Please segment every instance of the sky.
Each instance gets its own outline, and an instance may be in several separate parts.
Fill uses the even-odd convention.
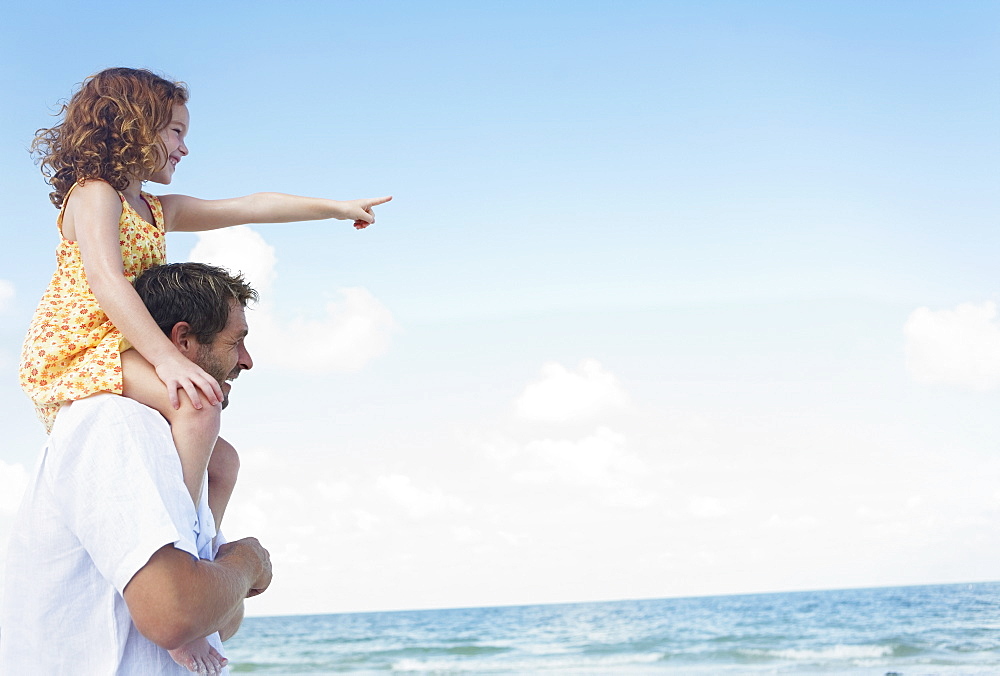
[[[1000,6],[993,2],[505,2],[102,3],[100,11],[63,1],[7,16],[0,26],[0,233],[0,407],[0,553],[44,437],[16,380],[20,343],[54,265],[56,210],[26,148],[84,77],[108,66],[145,66],[191,87],[189,150],[167,191],[217,199],[268,190],[341,199],[394,195],[364,232],[338,221],[252,226],[168,237],[169,259],[213,262],[244,271],[263,298],[249,314],[254,369],[236,383],[222,431],[241,453],[242,470],[223,528],[230,539],[254,535],[270,550],[276,575],[270,590],[246,604],[250,615],[457,607],[1000,580],[1000,320],[997,315],[1000,184]]]

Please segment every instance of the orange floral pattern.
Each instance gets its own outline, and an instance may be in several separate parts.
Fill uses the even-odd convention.
[[[62,238],[56,250],[57,268],[37,308],[23,346],[20,367],[20,380],[22,387],[35,404],[36,412],[49,433],[62,404],[100,392],[122,393],[122,374],[120,354],[125,339],[104,313],[89,287],[77,243]],[[120,192],[122,211],[119,223],[120,243],[126,278],[131,282],[144,270],[166,262],[164,223],[160,202],[154,195],[141,193],[154,216],[154,225],[149,224],[131,206]],[[61,233],[63,213],[69,198],[68,193],[57,221]]]

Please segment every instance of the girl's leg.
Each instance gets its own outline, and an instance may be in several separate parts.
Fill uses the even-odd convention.
[[[239,459],[233,446],[219,437],[221,404],[196,410],[184,392],[180,391],[181,405],[177,410],[170,404],[165,387],[150,364],[133,348],[122,353],[123,394],[160,412],[168,421],[181,464],[185,485],[194,503],[198,502],[206,469],[209,474],[209,504],[218,527],[233,490],[239,467]],[[168,653],[176,662],[194,673],[218,675],[228,662],[202,637]]]
[[[215,445],[208,467],[209,486],[208,497],[209,506],[213,514],[217,529],[221,527],[221,522],[236,482],[240,465],[240,460],[235,448],[223,438],[219,437]]]
[[[133,348],[122,353],[121,357],[123,373],[124,395],[157,410],[168,420],[180,460],[185,484],[195,505],[200,497],[203,478],[217,440],[220,427],[221,404],[195,409],[184,392],[180,391],[181,407],[175,410],[170,403],[165,386],[158,378],[152,366]]]

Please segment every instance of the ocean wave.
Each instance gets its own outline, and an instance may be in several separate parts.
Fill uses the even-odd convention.
[[[279,618],[250,618],[227,647],[234,672],[279,676],[343,673],[515,674],[552,673],[637,675],[651,672],[709,676],[786,673],[847,674],[895,673],[958,676],[1000,675],[1000,651],[995,608],[1000,584],[839,591],[538,606]]]
[[[768,657],[796,661],[824,662],[837,661],[866,660],[889,657],[894,654],[893,646],[875,645],[854,645],[838,644],[823,648],[811,649],[788,648],[784,649],[760,650],[746,650],[740,651],[752,657]]]
[[[528,673],[553,670],[602,670],[655,663],[662,659],[662,653],[647,653],[603,657],[565,656],[551,658],[539,657],[526,657],[518,659],[486,659],[472,662],[442,659],[402,659],[392,664],[393,671],[408,672],[457,673],[478,672],[505,672]]]

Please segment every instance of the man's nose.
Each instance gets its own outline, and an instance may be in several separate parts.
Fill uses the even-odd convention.
[[[253,361],[248,350],[243,346],[240,351],[238,363],[241,370],[250,370],[253,366]]]

